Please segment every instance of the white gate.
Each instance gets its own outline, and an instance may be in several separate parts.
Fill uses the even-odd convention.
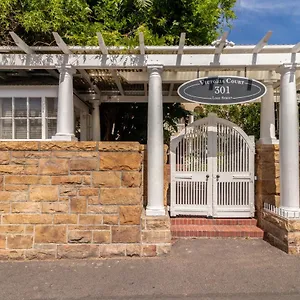
[[[236,125],[226,120],[218,118],[215,114],[209,114],[208,117],[197,121],[191,124],[182,131],[178,136],[172,137],[171,142],[171,208],[170,206],[171,216],[182,215],[201,215],[217,217],[254,217],[254,159],[255,151],[254,138],[247,136],[243,130]]]

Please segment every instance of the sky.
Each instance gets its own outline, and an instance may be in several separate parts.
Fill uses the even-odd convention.
[[[237,17],[233,24],[233,26],[228,37],[228,40],[232,41],[236,44],[255,44],[260,41],[269,30],[274,32],[269,40],[269,44],[295,44],[300,42],[300,0],[237,0],[236,8],[235,10]]]

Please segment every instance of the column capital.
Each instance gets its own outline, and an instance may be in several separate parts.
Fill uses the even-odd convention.
[[[263,79],[263,84],[265,84],[267,86],[272,86],[279,80],[273,79],[265,79],[264,81]]]
[[[283,64],[277,68],[276,71],[277,73],[284,74],[289,72],[294,73],[296,72],[296,64]]]
[[[100,100],[93,100],[92,104],[94,109],[99,107],[101,103]]]
[[[59,73],[62,74],[66,74],[66,73],[70,75],[72,75],[76,73],[76,69],[73,66],[69,65],[62,65],[64,66],[59,66],[58,69]]]
[[[159,64],[157,65],[148,65],[147,68],[148,73],[150,74],[154,72],[162,73],[163,71],[164,66],[163,65],[159,65]]]

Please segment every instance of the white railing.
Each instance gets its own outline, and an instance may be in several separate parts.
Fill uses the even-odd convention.
[[[265,211],[273,213],[283,218],[288,219],[300,219],[300,210],[298,211],[293,211],[287,210],[283,208],[280,208],[270,204],[266,203],[264,203],[264,209]]]

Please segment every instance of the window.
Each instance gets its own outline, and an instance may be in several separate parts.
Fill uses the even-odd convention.
[[[7,97],[3,98],[0,98],[0,139],[50,139],[56,132],[57,106],[57,98],[51,97]]]

